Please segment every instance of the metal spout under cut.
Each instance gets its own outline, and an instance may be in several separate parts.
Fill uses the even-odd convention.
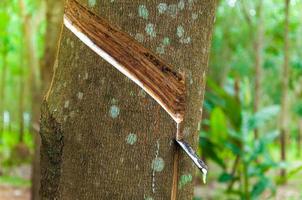
[[[202,172],[203,176],[203,182],[206,183],[206,179],[208,171],[208,168],[206,164],[200,159],[196,153],[192,148],[186,141],[182,140],[177,140],[176,138],[176,141],[180,146],[186,153],[191,159],[194,163],[199,169]]]

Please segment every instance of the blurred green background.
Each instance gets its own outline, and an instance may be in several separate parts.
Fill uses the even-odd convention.
[[[220,0],[217,4],[216,23],[213,37],[202,120],[199,146],[199,153],[209,165],[210,170],[207,185],[202,185],[201,178],[197,173],[195,192],[195,199],[302,199],[302,63],[302,1],[291,0],[288,5],[289,10],[286,24],[286,0]],[[0,199],[30,199],[30,192],[32,163],[34,159],[35,133],[38,126],[33,119],[33,112],[39,105],[35,96],[40,80],[41,68],[43,64],[47,21],[46,15],[47,5],[44,1],[34,0],[0,0],[0,164]],[[193,177],[187,177],[187,182]]]

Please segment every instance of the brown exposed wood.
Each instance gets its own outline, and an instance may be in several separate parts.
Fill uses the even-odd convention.
[[[65,12],[65,16],[78,30],[84,34],[96,45],[111,56],[123,68],[131,75],[142,84],[147,93],[157,100],[164,108],[177,122],[182,122],[185,110],[185,88],[184,77],[180,74],[172,70],[172,68],[153,53],[128,35],[117,28],[113,26],[103,19],[99,17],[74,0],[69,0],[66,5]]]

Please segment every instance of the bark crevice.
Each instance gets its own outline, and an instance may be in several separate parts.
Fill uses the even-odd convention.
[[[42,144],[41,153],[41,163],[48,166],[47,168],[41,168],[41,182],[42,186],[40,192],[41,199],[56,199],[58,196],[58,190],[61,174],[62,156],[64,143],[63,140],[64,138],[61,124],[57,121],[49,109],[47,101],[44,101],[42,105],[41,127],[40,132]]]

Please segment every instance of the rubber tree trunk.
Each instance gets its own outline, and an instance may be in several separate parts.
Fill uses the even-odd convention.
[[[302,121],[301,117],[298,121],[298,129],[297,144],[297,157],[300,157],[301,155],[301,148],[302,132]]]
[[[5,102],[5,94],[6,84],[7,66],[7,45],[5,41],[4,43],[4,48],[3,52],[1,56],[2,56],[2,69],[1,78],[0,95],[1,99],[0,100],[0,136],[0,141],[2,141],[2,135],[5,127],[4,120]]]
[[[261,94],[261,84],[262,74],[263,56],[263,52],[264,32],[264,25],[263,4],[263,0],[259,0],[258,4],[257,21],[257,31],[255,37],[254,45],[255,57],[255,72],[254,101],[254,111],[255,113],[259,111],[260,102]],[[254,131],[254,135],[255,139],[257,139],[259,135],[259,131],[260,130],[256,129]]]
[[[67,29],[63,28],[59,52],[51,87],[42,105],[41,134],[42,141],[41,152],[41,185],[40,196],[44,199],[171,199],[171,195],[173,176],[173,160],[176,149],[174,142],[176,131],[176,124],[166,112],[149,96],[134,83],[93,52],[80,41]],[[148,48],[154,51],[172,65],[175,69],[185,73],[187,81],[187,111],[185,119],[185,130],[186,139],[196,146],[198,137],[198,124],[201,118],[202,105],[207,66],[215,11],[215,0],[185,1],[172,0],[164,2],[157,0],[134,0],[129,3],[125,1],[87,1],[79,1],[84,5],[90,8],[96,14],[119,26],[122,30],[130,34]],[[192,199],[193,193],[193,185],[192,178],[195,169],[192,162],[181,152],[179,164],[177,199]]]
[[[36,98],[41,102],[42,98],[50,84],[53,73],[53,68],[56,56],[58,44],[62,21],[63,11],[63,0],[58,1],[48,0],[46,2],[46,23],[47,23],[45,39],[45,46],[44,57],[41,63],[41,79],[42,77],[41,87],[38,92],[40,92]],[[35,105],[38,110],[33,110],[34,116],[34,124],[35,144],[33,164],[32,174],[32,178],[31,199],[34,200],[39,200],[40,180],[40,153],[41,139],[36,127],[40,127],[35,125],[39,123],[40,107]]]
[[[280,134],[281,161],[285,161],[286,159],[286,138],[288,130],[288,119],[287,121],[288,116],[287,111],[288,113],[288,94],[289,74],[289,36],[288,38],[289,32],[289,4],[290,0],[285,0],[285,17],[284,38],[284,61],[282,75],[282,94],[280,124],[280,130],[281,136]],[[284,179],[286,173],[285,169],[281,169],[281,175]]]

